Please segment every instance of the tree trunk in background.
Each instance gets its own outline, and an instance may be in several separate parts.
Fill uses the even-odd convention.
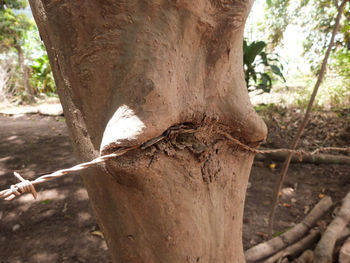
[[[244,262],[241,237],[244,200],[247,181],[254,155],[229,143],[225,138],[214,132],[218,129],[224,130],[254,148],[266,136],[266,127],[251,106],[244,80],[242,52],[243,30],[245,21],[253,1],[239,0],[124,0],[51,1],[31,0],[30,4],[48,53],[75,150],[80,159],[85,161],[120,147],[140,144],[160,135],[173,125],[186,124],[202,129],[194,134],[184,135],[161,142],[145,150],[137,149],[101,167],[94,168],[83,174],[83,178],[95,213],[115,262]]]
[[[21,72],[22,79],[22,83],[26,94],[25,93],[24,99],[28,102],[33,102],[34,100],[34,92],[30,84],[28,71],[29,71],[28,67],[25,65],[24,60],[24,54],[23,50],[21,46],[17,46],[14,48],[16,48],[18,55],[18,60]]]

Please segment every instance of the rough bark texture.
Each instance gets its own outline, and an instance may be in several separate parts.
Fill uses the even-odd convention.
[[[175,137],[144,150],[135,150],[103,167],[92,169],[83,176],[91,201],[115,262],[244,262],[241,240],[242,217],[246,184],[252,162],[254,156],[230,144],[211,129],[212,125],[225,131],[251,146],[256,146],[265,138],[266,128],[251,106],[244,81],[242,50],[243,29],[252,1],[238,0],[156,0],[150,1],[132,0],[58,1],[30,0],[31,7],[47,50],[75,149],[81,160],[89,160],[103,152],[108,152],[123,146],[141,144],[161,134],[173,125],[187,124],[203,128],[195,134]]]

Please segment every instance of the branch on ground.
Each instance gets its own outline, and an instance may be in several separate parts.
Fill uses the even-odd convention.
[[[291,162],[301,162],[319,164],[350,164],[350,157],[342,155],[320,154],[316,155],[303,155],[301,159],[297,156],[293,156],[291,160]],[[288,153],[286,152],[273,152],[275,153],[256,154],[255,159],[256,160],[263,160],[270,159],[276,161],[284,161],[288,155]]]
[[[318,240],[320,236],[320,232],[317,230],[313,230],[315,231],[310,231],[310,232],[307,236],[290,246],[286,248],[272,256],[264,262],[267,263],[273,263],[278,262],[283,259],[289,257],[294,257],[298,255],[304,251],[305,250],[309,248]]]
[[[343,202],[339,212],[333,221],[330,223],[318,244],[314,252],[314,262],[321,263],[331,263],[333,259],[333,252],[335,244],[338,239],[350,221],[350,191],[343,200]]]
[[[292,262],[295,263],[313,263],[313,255],[314,255],[313,251],[308,249],[309,250],[306,250],[302,253],[300,257],[297,258],[297,259]]]
[[[251,262],[255,262],[263,259],[274,254],[275,253],[288,246],[291,245],[301,238],[314,226],[318,219],[322,217],[331,207],[333,203],[330,197],[327,196],[320,200],[320,201],[311,211],[304,219],[301,223],[298,224],[288,231],[279,236],[272,239],[266,242],[257,245],[249,249],[245,252],[245,256],[247,263]]]
[[[350,238],[348,238],[343,245],[340,250],[339,255],[339,263],[349,263],[350,261]]]

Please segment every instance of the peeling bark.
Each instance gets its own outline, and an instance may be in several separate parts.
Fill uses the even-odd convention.
[[[266,126],[252,108],[244,81],[242,51],[243,27],[253,1],[233,0],[159,0],[147,1],[135,0],[127,1],[97,0],[67,2],[31,0],[30,4],[41,35],[45,44],[75,149],[81,160],[89,160],[102,153],[112,151],[119,147],[141,144],[164,133],[172,126],[181,124],[190,125],[201,130],[187,138],[175,137],[144,150],[135,150],[103,167],[92,169],[83,176],[93,207],[115,262],[244,262],[241,237],[243,206],[247,180],[254,155],[231,146],[223,137],[212,132],[211,126],[220,127],[253,148],[266,137]]]

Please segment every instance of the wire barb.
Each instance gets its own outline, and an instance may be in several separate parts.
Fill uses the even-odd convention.
[[[3,197],[5,197],[5,200],[11,200],[18,196],[22,195],[22,194],[27,192],[32,194],[34,199],[38,198],[37,197],[37,193],[35,188],[33,184],[29,180],[25,180],[19,173],[15,172],[14,171],[14,175],[20,182],[14,185],[11,185],[10,188],[1,192],[0,195],[1,197],[1,193],[4,192],[4,193]]]

